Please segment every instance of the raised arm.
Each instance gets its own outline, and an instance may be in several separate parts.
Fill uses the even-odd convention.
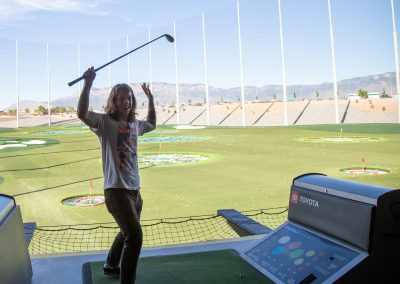
[[[79,100],[77,108],[77,115],[80,120],[90,127],[92,127],[96,128],[97,126],[97,122],[92,121],[94,120],[89,119],[89,110],[88,112],[89,104],[89,96],[91,87],[96,76],[93,66],[86,71],[84,73],[84,84]]]
[[[143,83],[142,86],[142,88],[148,99],[148,107],[147,122],[154,128],[152,129],[156,128],[156,113],[154,103],[154,99],[152,94],[149,88],[149,85],[145,83]]]

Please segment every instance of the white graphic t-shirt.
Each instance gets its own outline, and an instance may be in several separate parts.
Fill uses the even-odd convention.
[[[138,171],[138,153],[137,141],[139,136],[154,129],[151,124],[145,121],[135,119],[134,121],[129,123],[116,121],[108,115],[89,112],[89,119],[97,122],[98,129],[90,129],[98,136],[102,150],[102,161],[104,180],[104,189],[113,188],[125,188],[131,190],[140,190],[140,179]]]

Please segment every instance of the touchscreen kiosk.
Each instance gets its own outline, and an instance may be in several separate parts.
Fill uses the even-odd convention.
[[[340,278],[354,266],[358,264],[367,257],[367,254],[355,248],[344,245],[329,239],[325,236],[318,235],[295,224],[288,222],[279,228],[244,253],[243,257],[256,268],[262,272],[270,279],[277,283],[287,283],[291,284],[302,283],[331,283]]]
[[[272,280],[279,283],[392,283],[393,279],[397,279],[400,266],[400,260],[398,256],[400,245],[400,190],[334,178],[321,174],[305,174],[294,179],[291,188],[289,198],[288,221],[242,253],[242,257]]]

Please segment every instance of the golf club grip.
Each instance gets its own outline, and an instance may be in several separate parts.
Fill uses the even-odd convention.
[[[82,76],[68,83],[68,85],[69,87],[75,84],[85,78],[83,77],[85,76]]]

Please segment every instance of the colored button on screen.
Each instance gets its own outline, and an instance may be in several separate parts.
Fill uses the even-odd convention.
[[[304,254],[304,250],[300,249],[298,249],[294,251],[289,255],[293,258],[297,258],[300,257]]]

